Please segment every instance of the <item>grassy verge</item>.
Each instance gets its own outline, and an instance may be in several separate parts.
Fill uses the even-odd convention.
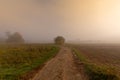
[[[102,65],[98,65],[94,63],[91,63],[86,57],[85,59],[85,55],[84,57],[79,51],[76,51],[78,50],[74,48],[73,50],[76,55],[77,55],[81,62],[83,62],[85,70],[85,71],[88,75],[89,76],[89,80],[120,80],[119,76],[117,74],[116,70],[113,68],[108,66]]]
[[[58,47],[54,46],[42,46],[36,45],[38,46],[32,45],[34,46],[30,45],[32,46],[26,45],[22,46],[17,46],[11,47],[7,47],[5,50],[1,51],[0,56],[0,80],[24,80],[20,78],[22,77],[20,76],[24,76],[27,73],[36,68],[39,66],[41,66],[47,61],[53,57],[55,56],[59,49]]]

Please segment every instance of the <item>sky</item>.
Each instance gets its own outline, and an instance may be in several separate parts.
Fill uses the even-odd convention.
[[[5,32],[18,32],[22,34],[26,41],[33,42],[51,42],[57,36],[63,36],[65,37],[67,41],[96,41],[115,42],[120,42],[120,0],[0,0],[0,37],[5,37]]]

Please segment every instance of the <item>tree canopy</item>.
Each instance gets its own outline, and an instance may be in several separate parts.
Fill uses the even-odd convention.
[[[12,34],[9,32],[6,33],[8,38],[7,38],[6,42],[9,43],[24,43],[25,41],[22,36],[19,32],[16,32]]]
[[[58,36],[54,39],[55,43],[55,44],[62,45],[65,43],[65,38],[61,36]]]

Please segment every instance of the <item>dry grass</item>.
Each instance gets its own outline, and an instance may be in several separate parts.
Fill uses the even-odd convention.
[[[33,44],[29,44],[23,45],[17,44],[19,45],[2,45],[0,48],[0,80],[21,80],[20,77],[25,75],[25,74],[41,65],[42,67],[42,65],[56,54],[58,50],[58,47],[57,47],[53,45],[45,45]]]

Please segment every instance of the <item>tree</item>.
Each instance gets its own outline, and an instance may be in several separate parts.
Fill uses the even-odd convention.
[[[24,43],[25,41],[22,36],[19,32],[14,32],[16,33],[12,34],[9,32],[6,33],[8,38],[7,38],[6,42],[9,43]]]
[[[55,41],[55,44],[62,45],[66,42],[65,41],[64,37],[60,36],[57,36],[54,41]]]
[[[4,43],[5,42],[4,38],[0,37],[0,43]]]

